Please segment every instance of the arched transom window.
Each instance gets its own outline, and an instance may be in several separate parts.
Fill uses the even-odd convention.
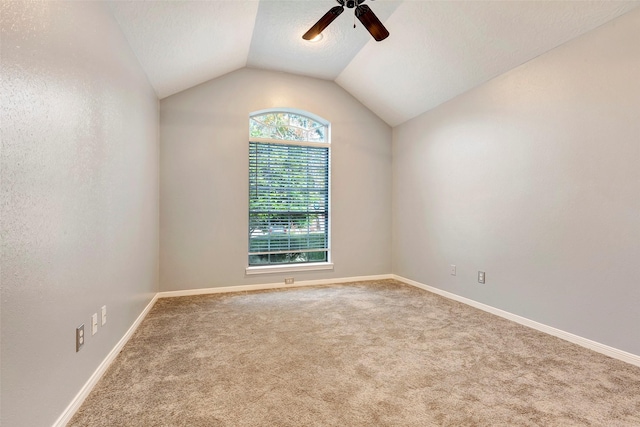
[[[327,138],[328,124],[320,122],[304,115],[287,112],[273,112],[250,116],[250,137],[254,137],[281,140],[307,142],[328,142]]]

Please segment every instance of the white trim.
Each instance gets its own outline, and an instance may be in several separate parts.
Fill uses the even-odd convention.
[[[329,270],[333,270],[334,266],[333,263],[324,262],[322,263],[306,263],[282,265],[249,266],[245,270],[245,274],[248,275],[264,274],[279,273],[286,273],[302,271]]]
[[[185,290],[160,292],[158,295],[159,298],[165,298],[222,293],[227,293],[274,289],[285,288],[290,288],[322,285],[364,281],[394,279],[393,275],[389,274],[383,275],[361,276],[342,278],[337,278],[301,281],[289,285],[282,282],[251,285],[244,285],[210,288],[206,288]]]
[[[404,283],[439,295],[449,299],[457,301],[512,321],[581,346],[605,355],[639,367],[640,367],[640,356],[617,349],[588,339],[532,320],[455,294],[409,279],[393,274],[392,278]]]
[[[125,334],[107,356],[56,421],[52,427],[62,427],[66,426],[110,365],[128,341],[159,298],[166,298],[184,296],[237,292],[322,285],[364,281],[392,279],[465,304],[573,343],[627,363],[640,367],[640,356],[636,355],[590,340],[493,307],[425,284],[393,274],[376,275],[301,281],[287,286],[283,282],[252,285],[245,285],[160,292],[155,295]]]
[[[139,326],[159,298],[221,293],[229,293],[256,290],[298,287],[363,281],[393,279],[391,274],[382,275],[361,276],[333,279],[328,279],[301,281],[287,286],[283,282],[254,285],[244,285],[214,288],[196,289],[179,291],[157,292],[129,329],[94,372],[56,421],[51,427],[65,427],[77,411],[114,360]]]
[[[137,318],[125,334],[109,353],[60,416],[54,423],[52,427],[64,427],[72,418],[111,364],[139,326],[156,302],[158,298],[157,292],[149,303]]]
[[[292,113],[297,115],[304,116],[326,126],[330,125],[329,121],[315,114],[305,110],[295,108],[285,107],[277,107],[275,108],[271,108],[259,110],[250,113],[249,116],[251,118],[260,116],[268,114],[281,113]]]

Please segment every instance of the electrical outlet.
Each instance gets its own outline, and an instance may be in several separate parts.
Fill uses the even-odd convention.
[[[95,335],[97,333],[98,329],[98,317],[97,313],[94,313],[91,318],[91,331],[92,335]]]
[[[485,272],[483,271],[478,271],[478,283],[485,284]]]
[[[285,284],[289,285],[294,284],[294,278],[285,278]]]
[[[104,326],[107,322],[107,309],[106,305],[101,307],[101,325]]]
[[[450,275],[455,276],[456,276],[456,265],[450,265]]]
[[[84,333],[84,323],[76,328],[76,352],[77,352],[83,347],[85,338]]]

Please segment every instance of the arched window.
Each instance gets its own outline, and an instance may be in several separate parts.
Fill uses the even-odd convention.
[[[247,273],[265,271],[277,271],[282,267],[295,264],[298,269],[330,268],[329,203],[329,164],[330,160],[329,137],[329,123],[308,113],[280,110],[254,112],[249,119],[249,248]]]

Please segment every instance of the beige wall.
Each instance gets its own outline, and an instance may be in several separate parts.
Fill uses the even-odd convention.
[[[640,11],[634,11],[613,21],[394,129],[393,144],[393,269],[395,273],[638,355],[640,355],[640,267],[640,71]],[[476,279],[477,270],[486,270],[487,284],[479,285]],[[449,264],[457,264],[458,276],[449,275]]]
[[[303,280],[386,274],[391,271],[391,207],[391,128],[333,82],[281,73],[251,69],[242,69],[161,100],[161,117],[161,220],[161,287],[162,291],[280,282],[285,276]],[[248,117],[251,112],[274,107],[288,107],[307,111],[331,121],[331,184],[332,257],[336,268],[332,271],[261,275],[246,277],[248,242]]]
[[[158,291],[158,101],[105,4],[90,2],[2,2],[0,6],[1,32],[1,107],[2,172],[1,211],[2,218],[1,325],[2,395],[0,424],[9,427],[51,426]],[[90,316],[106,304],[108,308],[108,323],[93,337],[90,333]],[[84,322],[88,339],[80,353],[75,352],[75,327]]]

